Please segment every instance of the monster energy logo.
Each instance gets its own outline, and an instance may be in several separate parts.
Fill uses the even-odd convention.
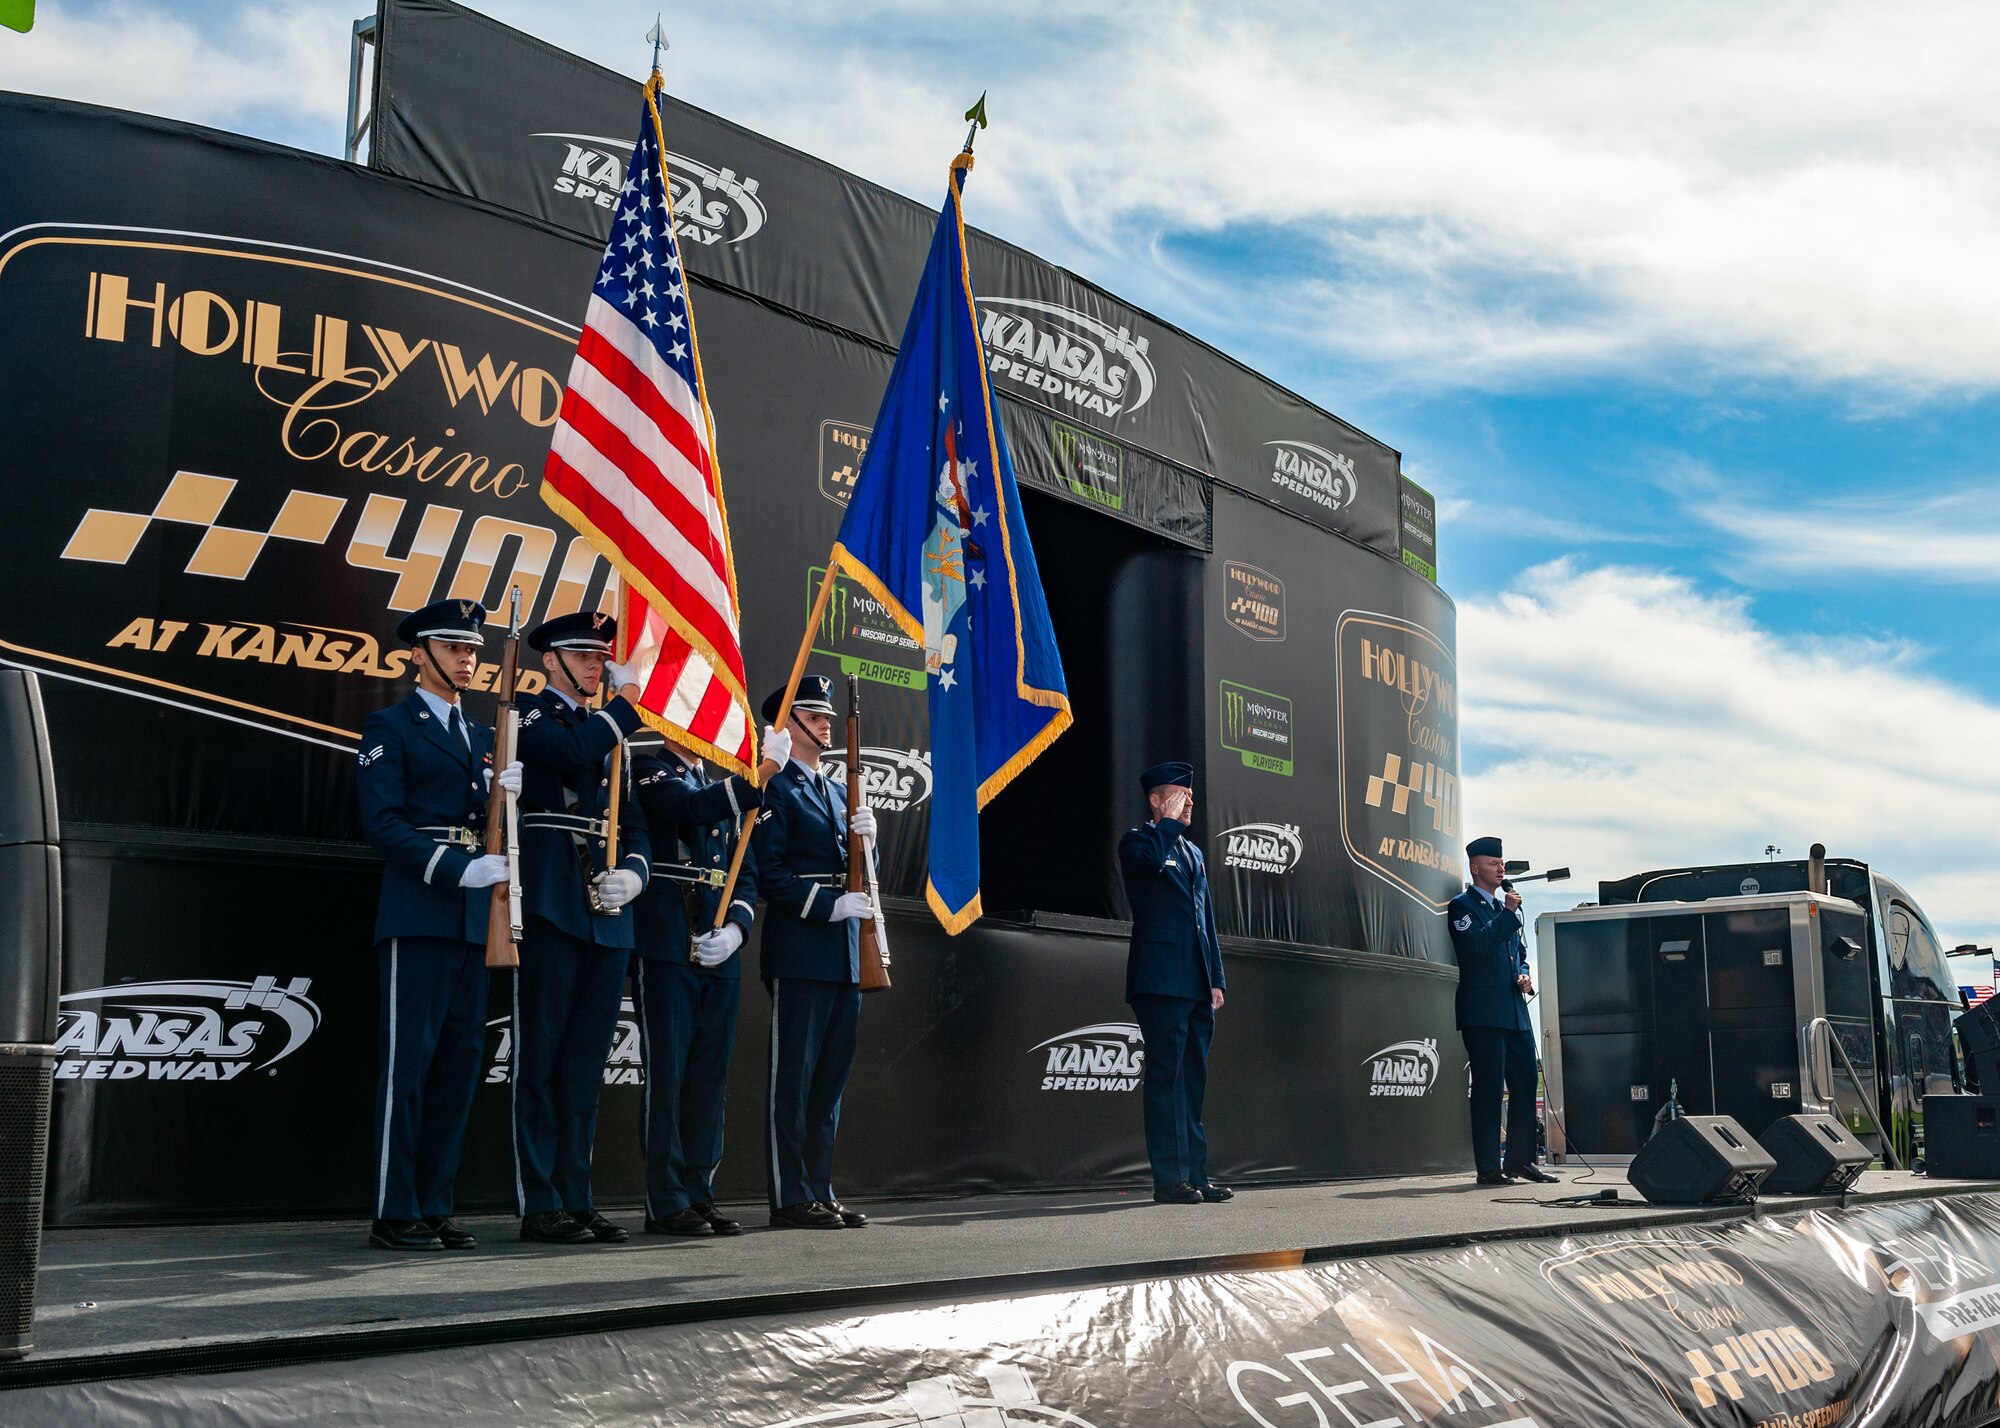
[[[1222,748],[1239,754],[1244,766],[1289,777],[1294,769],[1292,705],[1288,698],[1224,680],[1219,683]]]
[[[1080,497],[1115,510],[1122,510],[1122,469],[1124,448],[1115,442],[1060,421],[1052,422],[1054,453],[1064,481],[1070,491]]]
[[[923,689],[927,682],[922,648],[905,634],[883,603],[847,576],[837,576],[814,634],[814,651],[838,659],[842,673],[902,688]],[[808,601],[816,597],[825,573],[824,566],[808,570]]]

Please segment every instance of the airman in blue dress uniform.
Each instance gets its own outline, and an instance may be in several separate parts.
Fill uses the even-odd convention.
[[[610,662],[617,622],[599,612],[579,612],[545,622],[527,635],[529,645],[541,653],[547,684],[539,694],[522,700],[520,748],[523,765],[520,824],[524,933],[515,980],[511,1069],[515,1181],[523,1238],[562,1244],[624,1241],[629,1233],[595,1211],[591,1187],[591,1158],[604,1066],[616,1033],[636,919],[624,910],[646,886],[651,864],[648,831],[625,789],[620,790],[619,866],[606,872],[606,817],[612,798],[608,756],[641,725],[629,672]],[[622,692],[599,709],[586,707],[606,678]]]
[[[871,838],[876,830],[871,809],[848,812],[845,787],[818,772],[816,757],[830,745],[833,712],[831,680],[810,674],[802,680],[786,727],[794,738],[794,757],[767,783],[753,842],[761,893],[769,909],[762,936],[760,973],[773,1000],[766,1146],[772,1226],[809,1229],[862,1228],[867,1217],[842,1205],[831,1184],[833,1151],[842,1098],[857,1049],[860,919],[874,915],[866,894],[845,892],[849,832]],[[785,691],[778,690],[761,707],[765,721],[775,721]]]
[[[1557,1178],[1535,1166],[1538,1067],[1535,1042],[1524,998],[1532,991],[1518,894],[1506,886],[1502,839],[1487,836],[1470,842],[1466,849],[1472,884],[1450,901],[1446,913],[1460,974],[1455,1002],[1456,1020],[1468,1052],[1471,1074],[1470,1118],[1478,1184],[1504,1185],[1520,1179],[1549,1183]],[[1509,1101],[1507,1145],[1509,1163],[1502,1167],[1499,1125],[1503,1084]]]
[[[357,784],[364,835],[385,861],[375,932],[381,1005],[375,1125],[373,1245],[400,1250],[470,1249],[477,1240],[452,1221],[454,1184],[484,1048],[488,976],[483,956],[491,887],[507,878],[505,858],[482,856],[480,839],[492,772],[493,730],[466,717],[462,697],[476,672],[486,612],[476,601],[443,600],[418,610],[398,623],[397,634],[410,648],[417,687],[404,703],[370,714],[363,723]],[[500,774],[502,787],[520,788],[519,763]]]
[[[647,1232],[697,1236],[739,1234],[742,1226],[716,1210],[714,1180],[721,1159],[727,1075],[733,1047],[741,987],[740,949],[752,926],[758,893],[754,859],[746,858],[722,927],[714,926],[722,889],[678,880],[687,869],[724,873],[729,866],[744,813],[760,806],[761,789],[735,774],[712,781],[697,754],[669,742],[662,751],[637,754],[633,765],[635,796],[645,816],[656,861],[653,878],[636,904],[637,946],[632,964],[645,1082],[642,1139],[645,1160]],[[761,757],[782,767],[791,759],[790,735],[767,730]],[[669,870],[667,862],[683,858],[684,869]]]
[[[1152,818],[1123,835],[1118,850],[1122,879],[1133,916],[1126,991],[1144,1038],[1143,1115],[1156,1202],[1189,1204],[1227,1201],[1234,1192],[1208,1180],[1206,1138],[1202,1120],[1210,1042],[1226,988],[1210,890],[1201,851],[1184,836],[1193,812],[1192,764],[1175,761],[1149,767],[1139,776]]]

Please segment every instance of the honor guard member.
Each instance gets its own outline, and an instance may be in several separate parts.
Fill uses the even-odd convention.
[[[830,744],[833,712],[831,680],[809,674],[800,683],[787,727],[794,737],[793,758],[767,784],[752,846],[768,914],[762,937],[760,973],[773,1000],[766,1144],[772,1226],[810,1229],[861,1228],[868,1219],[840,1203],[830,1181],[842,1095],[857,1051],[860,919],[874,915],[866,894],[845,892],[849,832],[872,838],[875,828],[872,810],[847,811],[845,784],[827,779],[818,771],[817,758]],[[785,692],[779,689],[761,707],[765,721],[775,720]]]
[[[538,695],[524,700],[519,739],[523,768],[520,828],[525,928],[515,986],[512,1047],[514,1164],[522,1238],[554,1243],[621,1242],[629,1233],[594,1211],[590,1162],[604,1068],[617,1028],[636,920],[626,908],[641,892],[651,871],[648,832],[627,794],[620,799],[619,866],[606,872],[606,816],[612,796],[609,755],[641,722],[635,705],[622,693],[597,710],[587,707],[607,676],[621,689],[630,685],[627,671],[610,662],[617,622],[599,612],[578,612],[545,622],[527,635],[530,646],[541,653],[547,683]]]
[[[722,927],[714,927],[722,888],[681,881],[665,864],[678,856],[691,871],[726,873],[744,814],[762,801],[759,787],[736,775],[712,781],[698,756],[670,742],[661,752],[637,754],[633,767],[635,794],[648,826],[655,863],[653,878],[635,905],[637,945],[632,964],[646,1089],[642,1125],[646,1186],[646,1232],[691,1235],[738,1235],[743,1227],[716,1210],[714,1179],[722,1154],[725,1095],[740,996],[741,948],[751,928],[758,894],[754,861],[747,856]],[[791,735],[767,729],[761,757],[782,766],[790,761]]]
[[[1519,1179],[1551,1184],[1558,1178],[1535,1166],[1538,1068],[1535,1041],[1524,998],[1532,992],[1518,894],[1504,884],[1503,840],[1485,836],[1466,846],[1472,885],[1451,900],[1446,913],[1460,973],[1455,1016],[1469,1057],[1471,1077],[1470,1118],[1478,1185],[1505,1185]],[[1507,1162],[1503,1167],[1500,1140],[1502,1087],[1509,1098]]]
[[[506,858],[482,855],[480,837],[492,774],[493,730],[466,717],[461,699],[476,671],[486,612],[476,601],[445,600],[420,609],[398,623],[397,636],[408,645],[417,686],[406,702],[368,715],[363,724],[357,784],[364,834],[385,861],[376,927],[381,1005],[375,1121],[375,1207],[370,1243],[389,1250],[474,1249],[477,1240],[452,1221],[454,1183],[484,1051],[488,980],[484,950],[492,886],[507,880]],[[517,762],[499,774],[502,788],[520,789],[521,767]]]
[[[1226,988],[1210,891],[1201,852],[1184,836],[1193,812],[1192,764],[1169,761],[1146,769],[1140,778],[1152,817],[1146,825],[1128,830],[1119,842],[1119,863],[1133,920],[1125,990],[1141,1029],[1145,1047],[1143,1098],[1144,1126],[1156,1202],[1190,1204],[1228,1201],[1234,1192],[1207,1179],[1207,1142],[1202,1121],[1209,1047]]]

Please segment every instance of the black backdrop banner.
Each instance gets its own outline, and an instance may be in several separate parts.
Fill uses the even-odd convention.
[[[995,391],[1035,403],[1055,420],[1198,471],[1398,559],[1398,453],[1148,313],[1010,244],[971,229],[967,243]],[[604,239],[631,147],[638,81],[595,66],[446,0],[382,0],[371,163],[378,168],[482,199]],[[943,194],[945,150],[941,149],[937,194],[913,201],[669,97],[661,108],[682,244],[690,270],[878,341],[898,341]]]
[[[359,840],[352,745],[365,713],[406,697],[395,621],[432,598],[524,594],[530,620],[601,602],[607,571],[533,492],[597,252],[594,240],[417,183],[246,140],[82,106],[5,95],[0,110],[0,385],[0,658],[42,672],[66,836],[66,942],[52,1211],[59,1221],[343,1212],[365,1202],[368,1086],[374,1077],[374,856]],[[1398,562],[1036,406],[1008,404],[1029,520],[1079,723],[982,815],[986,904],[1001,917],[953,941],[922,916],[898,917],[898,988],[873,1000],[842,1143],[842,1184],[857,1194],[1065,1184],[1138,1175],[1142,1161],[1121,936],[1086,920],[1122,917],[1115,838],[1142,814],[1134,771],[1167,756],[1201,763],[1206,793],[1195,826],[1217,868],[1233,991],[1211,1095],[1217,1169],[1267,1179],[1443,1168],[1464,1163],[1463,1066],[1450,1018],[1452,973],[1437,914],[1456,768],[1449,599]],[[703,279],[697,302],[743,580],[744,638],[753,688],[783,679],[892,361],[885,347]],[[843,587],[814,639],[813,668],[869,681],[862,771],[883,823],[883,879],[892,899],[919,893],[930,786],[921,666],[860,590]],[[499,997],[463,1189],[466,1206],[505,1204],[505,1007]],[[629,1029],[609,1055],[598,1179],[609,1200],[636,1192],[639,1073]],[[767,1003],[753,976],[744,999],[729,1142],[759,1143]],[[734,1156],[723,1171],[729,1194],[758,1194],[758,1158]]]
[[[1852,1422],[1914,1428],[1976,1428],[1991,1422],[2000,1369],[2000,1201],[1982,1194],[1555,1239],[1529,1239],[1286,1268],[1281,1263],[1000,1300],[734,1320],[590,1334],[525,1347],[539,1371],[522,1375],[520,1343],[243,1373],[17,1391],[22,1410],[67,1423],[281,1419],[307,1401],[330,1421],[418,1426],[447,1401],[460,1419],[552,1425],[711,1424],[726,1428],[803,1428],[807,1425],[986,1425],[990,1428],[1313,1428],[1451,1423],[1466,1428],[1597,1428],[1612,1423],[1827,1428]]]

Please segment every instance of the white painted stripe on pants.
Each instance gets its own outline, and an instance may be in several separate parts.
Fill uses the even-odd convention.
[[[633,969],[643,1077],[641,1138],[642,1168],[644,1173],[646,1213],[649,1219],[659,1219],[652,1197],[652,1179],[650,1172],[651,1096],[654,1078],[654,1064],[646,1005],[647,997],[645,967],[648,959],[635,956]]]
[[[384,1104],[378,1171],[378,1190],[375,1219],[385,1219],[387,1173],[390,1154],[390,1133],[393,1121],[394,1082],[398,1001],[399,939],[391,938],[390,986],[387,1019],[388,1055],[385,1075]]]
[[[774,1208],[785,1208],[778,1203],[779,1189],[779,1167],[776,1116],[776,1085],[779,1065],[780,1005],[781,979],[772,979],[772,1007],[767,1106],[767,1122],[769,1129],[769,1173],[770,1197]]]
[[[510,1085],[510,1126],[518,1213],[524,1217],[527,1213],[521,1163],[521,1145],[518,1121],[518,1090],[519,1068],[522,1058],[522,1027],[520,991],[521,969],[517,966],[513,971],[513,1006],[511,1028]]]

